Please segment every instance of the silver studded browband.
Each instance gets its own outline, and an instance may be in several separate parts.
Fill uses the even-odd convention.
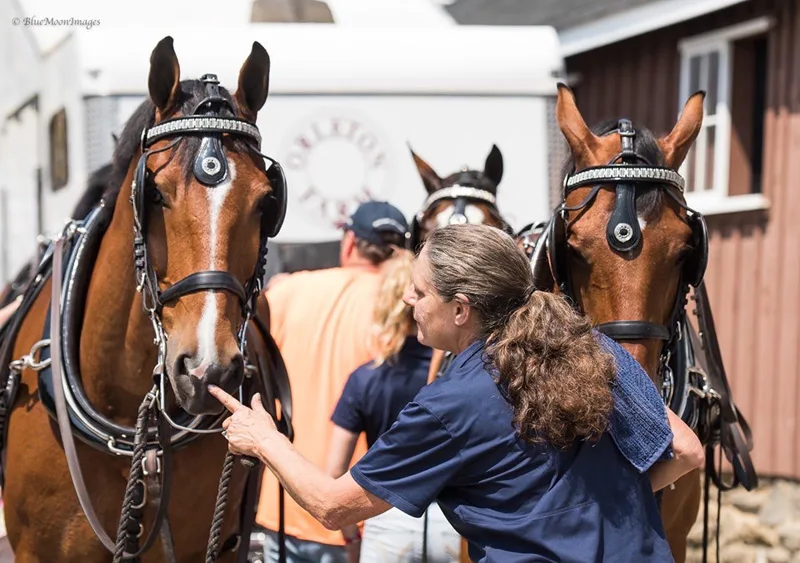
[[[450,187],[438,190],[429,196],[425,201],[424,208],[429,208],[433,203],[446,198],[453,199],[461,197],[485,201],[493,205],[496,205],[496,197],[488,191],[479,188],[463,186],[457,184]]]
[[[160,138],[177,134],[194,132],[203,133],[214,132],[229,133],[249,136],[260,144],[261,137],[257,127],[245,121],[231,118],[207,117],[183,117],[158,124],[147,131],[145,142],[148,146]]]
[[[684,192],[685,181],[681,175],[671,169],[660,167],[629,165],[610,165],[590,168],[577,173],[570,174],[565,180],[565,188],[570,189],[589,184],[608,183],[640,182],[665,183],[670,185]]]

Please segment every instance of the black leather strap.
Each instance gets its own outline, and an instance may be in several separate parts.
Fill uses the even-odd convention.
[[[619,252],[628,252],[634,249],[639,245],[642,238],[637,216],[635,200],[636,196],[636,186],[632,183],[622,183],[617,185],[615,208],[607,223],[606,235],[609,246]]]
[[[729,490],[741,483],[746,490],[751,490],[758,486],[758,478],[750,454],[753,447],[752,433],[748,423],[733,401],[718,343],[713,317],[704,282],[701,282],[694,294],[697,305],[698,322],[702,347],[706,354],[707,371],[711,386],[719,395],[720,419],[720,447],[733,468],[733,482],[727,485],[722,481],[721,470],[717,471],[713,464],[710,467],[712,481],[721,490]]]
[[[210,290],[227,290],[239,297],[241,303],[245,304],[247,297],[243,284],[227,271],[204,271],[194,273],[176,283],[161,293],[159,299],[162,306],[181,297],[194,292]]]
[[[655,339],[668,341],[670,338],[670,332],[666,326],[644,321],[612,321],[594,326],[597,330],[615,340]]]

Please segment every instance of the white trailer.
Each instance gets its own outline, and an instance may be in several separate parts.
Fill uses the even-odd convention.
[[[215,72],[226,87],[234,91],[240,67],[256,40],[271,54],[270,95],[257,121],[263,137],[262,151],[279,160],[286,171],[289,195],[287,219],[276,243],[290,245],[338,241],[337,223],[364,198],[385,199],[399,206],[409,218],[418,211],[426,195],[409,151],[409,145],[443,176],[466,166],[480,169],[493,143],[502,150],[506,170],[498,192],[499,209],[515,228],[549,215],[549,192],[560,155],[560,137],[553,120],[556,82],[563,69],[557,36],[550,27],[488,27],[433,24],[417,25],[257,24],[224,22],[218,25],[197,23],[169,25],[95,25],[91,29],[75,28],[26,64],[4,58],[14,72],[31,74],[15,91],[3,97],[0,136],[0,278],[7,279],[32,252],[36,233],[58,230],[83,191],[89,174],[110,160],[113,149],[112,134],[118,134],[131,113],[146,95],[150,52],[163,36],[172,35],[184,80]]]

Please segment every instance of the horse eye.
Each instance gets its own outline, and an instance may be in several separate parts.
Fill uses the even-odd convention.
[[[258,204],[257,209],[260,213],[266,213],[271,212],[273,208],[277,203],[274,194],[270,193],[261,198]]]
[[[150,184],[147,188],[149,195],[149,199],[152,204],[161,206],[166,208],[166,199],[161,191],[156,185]]]
[[[682,264],[685,260],[689,258],[694,251],[694,247],[686,245],[678,253],[676,259],[676,264]]]
[[[580,250],[567,242],[565,245],[568,256],[573,259],[585,265],[588,262],[584,256],[580,251]]]

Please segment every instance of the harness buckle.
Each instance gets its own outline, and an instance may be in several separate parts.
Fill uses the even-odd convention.
[[[141,503],[132,505],[130,507],[136,510],[141,510],[146,505],[147,489],[145,484],[143,480],[137,478],[137,484],[141,485],[142,491]]]
[[[38,372],[50,366],[52,360],[49,358],[38,362],[35,358],[42,348],[50,346],[50,339],[42,339],[35,343],[32,347],[29,353],[16,360],[9,363],[9,370],[20,375],[25,369],[31,369]]]
[[[148,461],[151,456],[147,455],[142,459],[142,465],[143,475],[146,477],[152,475],[157,475],[161,473],[161,458],[157,454],[151,457],[154,457],[155,469],[152,468],[153,461],[151,459],[149,464]],[[148,470],[148,466],[152,467]]]
[[[116,455],[121,456],[125,456],[129,457],[133,454],[116,446],[116,441],[113,436],[108,439],[106,445],[108,450]]]

